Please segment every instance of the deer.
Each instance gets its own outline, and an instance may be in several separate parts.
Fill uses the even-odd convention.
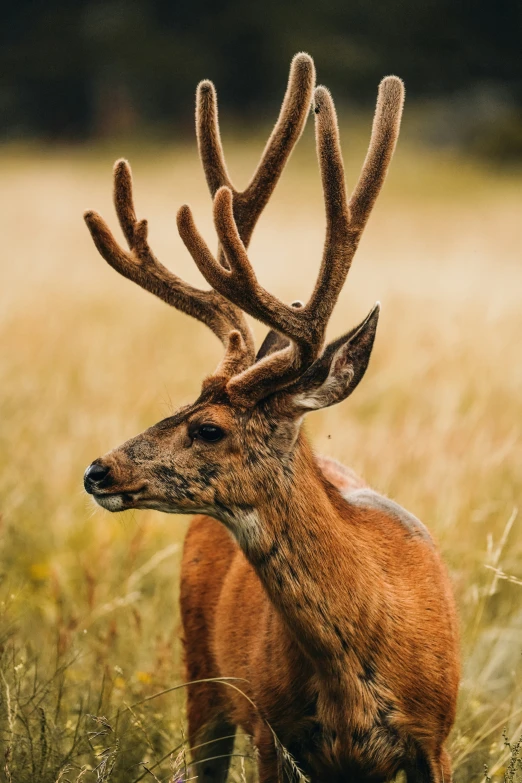
[[[458,624],[450,579],[432,536],[415,516],[374,490],[348,468],[313,451],[302,425],[306,413],[342,402],[357,388],[368,366],[380,314],[377,303],[362,322],[331,342],[325,341],[326,328],[345,281],[363,231],[386,176],[398,137],[404,99],[403,81],[390,75],[380,83],[369,148],[357,183],[348,197],[335,107],[329,89],[315,85],[314,62],[303,52],[294,57],[279,118],[249,185],[241,192],[234,187],[226,166],[219,129],[216,92],[212,82],[202,81],[197,88],[196,123],[199,151],[213,203],[213,217],[219,244],[215,256],[199,232],[188,204],[178,209],[177,227],[184,244],[211,289],[201,290],[190,286],[161,264],[148,245],[146,220],[137,220],[133,199],[131,170],[126,160],[115,163],[114,205],[129,251],[121,248],[103,219],[91,210],[84,217],[99,253],[118,272],[171,305],[207,325],[223,344],[224,354],[215,371],[203,380],[199,398],[90,464],[84,475],[85,489],[101,507],[113,512],[144,508],[194,516],[186,535],[181,570],[181,610],[188,691],[188,726],[194,777],[205,783],[225,782],[238,726],[254,739],[260,783],[291,780],[296,765],[311,783],[376,783],[392,780],[402,770],[409,783],[450,783],[451,763],[445,745],[455,717],[459,678]],[[260,285],[246,252],[254,229],[312,109],[326,218],[326,237],[317,281],[308,301],[287,304]],[[247,315],[270,328],[257,354]]]

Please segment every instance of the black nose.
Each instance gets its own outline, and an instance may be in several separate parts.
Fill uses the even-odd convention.
[[[84,485],[85,489],[88,493],[92,494],[95,489],[105,486],[110,482],[107,481],[111,469],[95,462],[90,465],[85,472],[84,477]]]

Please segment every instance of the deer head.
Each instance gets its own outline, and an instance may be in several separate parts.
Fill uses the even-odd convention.
[[[314,66],[307,54],[295,56],[280,116],[249,186],[242,192],[235,191],[225,165],[218,130],[215,90],[210,82],[201,82],[197,95],[197,127],[200,153],[213,200],[215,226],[220,244],[215,258],[198,232],[188,206],[181,206],[177,220],[180,236],[211,288],[204,292],[190,287],[158,262],[147,243],[147,221],[135,219],[130,168],[124,160],[115,165],[115,209],[131,252],[124,251],[116,242],[103,219],[92,211],[84,216],[99,252],[114,269],[175,307],[206,323],[225,345],[224,357],[213,374],[204,380],[199,399],[92,463],[85,473],[85,487],[99,505],[114,512],[130,508],[151,508],[174,513],[204,512],[222,520],[240,539],[247,517],[260,503],[267,502],[281,487],[290,485],[299,463],[301,421],[306,412],[339,403],[354,390],[367,369],[380,311],[377,304],[361,324],[325,347],[324,343],[327,324],[346,278],[361,235],[385,177],[398,136],[404,93],[402,82],[394,76],[385,78],[380,86],[370,145],[358,182],[349,200],[346,191],[336,112],[331,96],[325,86],[313,90]],[[248,259],[246,249],[256,223],[303,128],[313,98],[318,156],[326,211],[326,237],[319,276],[308,303],[285,304],[260,285]],[[267,325],[271,330],[255,357],[252,336],[244,312]]]

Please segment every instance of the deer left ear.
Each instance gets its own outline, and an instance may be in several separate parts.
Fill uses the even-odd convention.
[[[374,341],[381,306],[377,303],[362,323],[343,336],[328,345],[320,356],[301,378],[282,392],[295,413],[325,408],[342,401],[352,393],[364,375],[368,365]]]

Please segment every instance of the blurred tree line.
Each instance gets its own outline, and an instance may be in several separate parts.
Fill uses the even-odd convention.
[[[373,101],[378,80],[389,72],[404,77],[410,99],[452,101],[466,126],[463,103],[472,111],[468,126],[476,128],[484,116],[493,115],[516,146],[519,132],[522,155],[522,9],[521,0],[420,0],[317,0],[248,2],[243,0],[18,0],[4,5],[0,33],[0,135],[9,138],[35,136],[51,140],[72,140],[148,131],[182,134],[192,129],[194,88],[201,78],[211,78],[218,87],[220,105],[227,108],[227,116],[241,116],[242,121],[256,121],[280,102],[290,57],[301,49],[314,55],[320,80],[333,88],[338,104]]]

